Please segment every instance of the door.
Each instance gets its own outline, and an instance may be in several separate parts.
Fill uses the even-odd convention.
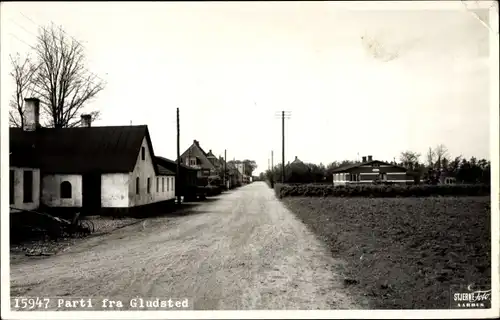
[[[99,209],[101,206],[101,174],[84,174],[82,178],[82,198],[83,204],[82,204],[84,211],[90,211]]]

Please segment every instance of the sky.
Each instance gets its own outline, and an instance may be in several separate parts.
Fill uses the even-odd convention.
[[[293,161],[296,155],[301,161],[327,164],[333,161],[356,160],[358,156],[372,155],[374,159],[391,161],[405,150],[419,151],[423,162],[428,148],[444,143],[451,155],[490,159],[490,126],[489,29],[477,17],[489,22],[487,10],[475,11],[478,16],[458,5],[433,7],[429,0],[426,10],[411,8],[409,2],[399,7],[368,7],[368,3],[300,2],[129,2],[125,3],[103,2],[2,2],[1,7],[1,106],[5,109],[15,85],[9,77],[8,53],[26,55],[35,43],[38,27],[55,23],[85,46],[86,68],[106,81],[106,87],[95,99],[87,104],[86,110],[101,110],[101,117],[93,126],[148,124],[155,154],[172,159],[176,158],[176,108],[180,109],[180,130],[181,154],[197,139],[205,150],[223,156],[226,149],[228,159],[254,159],[258,166],[256,173],[267,170],[272,149],[274,165],[281,161],[281,120],[277,114],[284,110],[291,115],[285,122],[285,162]]]

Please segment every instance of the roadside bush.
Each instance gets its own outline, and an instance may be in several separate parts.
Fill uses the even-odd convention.
[[[275,187],[276,196],[280,198],[301,196],[312,197],[418,197],[441,196],[486,196],[490,194],[490,186],[482,184],[473,184],[467,185],[463,184],[449,185],[354,185],[337,186],[331,185],[305,184],[276,184]]]

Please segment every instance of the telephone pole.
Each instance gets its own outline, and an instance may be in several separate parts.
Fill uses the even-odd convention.
[[[228,187],[227,186],[226,179],[227,161],[227,155],[226,150],[227,152],[226,148],[224,151],[224,171],[223,178],[224,188]]]
[[[180,181],[180,166],[181,162],[180,155],[180,126],[179,113],[179,109],[178,107],[176,111],[177,129],[177,166],[175,184],[175,192],[177,195],[177,202],[179,206],[181,203],[181,190],[179,189]]]
[[[289,111],[281,111],[282,129],[282,183],[286,182],[285,181],[285,118],[289,120],[291,116],[291,112]]]
[[[273,173],[274,169],[273,154],[273,149],[271,152],[271,170]]]

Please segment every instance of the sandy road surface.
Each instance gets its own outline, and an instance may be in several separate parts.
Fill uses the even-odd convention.
[[[152,218],[138,224],[121,229],[111,234],[88,239],[78,244],[65,253],[40,260],[35,259],[11,265],[11,296],[66,297],[121,297],[128,298],[136,296],[147,298],[157,297],[179,299],[190,298],[190,309],[233,309],[349,309],[357,307],[347,295],[342,285],[342,279],[334,275],[332,268],[340,262],[334,260],[324,247],[305,226],[276,199],[271,189],[260,181],[221,195],[220,199],[195,206],[191,215],[171,218]]]

